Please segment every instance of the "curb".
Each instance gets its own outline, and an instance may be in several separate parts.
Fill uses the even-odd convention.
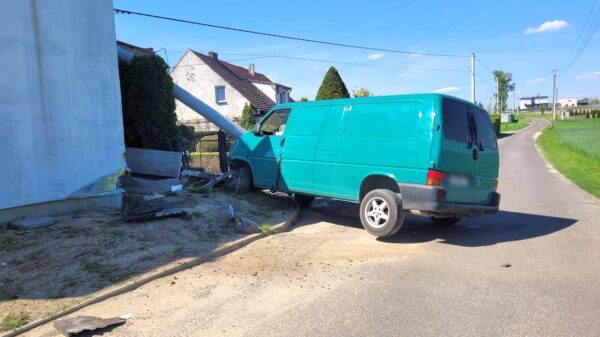
[[[291,216],[285,221],[274,226],[267,232],[252,234],[237,240],[224,244],[210,252],[188,260],[166,269],[140,278],[130,283],[109,291],[94,298],[85,301],[51,316],[30,323],[20,328],[0,336],[1,337],[14,337],[50,322],[80,310],[86,307],[106,300],[113,297],[129,292],[157,279],[162,278],[199,265],[215,258],[220,257],[235,251],[253,242],[271,235],[281,233],[287,230],[290,226],[296,222],[300,210],[297,206]]]

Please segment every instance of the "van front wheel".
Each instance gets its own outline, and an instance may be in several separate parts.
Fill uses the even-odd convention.
[[[402,204],[400,199],[393,191],[385,189],[375,189],[367,194],[362,200],[360,206],[360,216],[363,227],[371,234],[377,237],[389,237],[394,235],[398,232],[402,225],[404,220],[404,215],[402,212]]]

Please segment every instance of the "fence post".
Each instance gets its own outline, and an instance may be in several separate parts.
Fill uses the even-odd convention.
[[[228,171],[227,156],[226,137],[225,133],[221,128],[218,133],[218,140],[219,160],[220,168],[221,172],[225,172]]]

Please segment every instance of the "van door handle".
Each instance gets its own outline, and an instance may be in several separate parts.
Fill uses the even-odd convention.
[[[280,147],[283,147],[285,142],[285,138],[282,137],[280,141]]]
[[[472,156],[473,160],[477,161],[479,156],[478,151],[477,149],[473,149],[472,154]]]

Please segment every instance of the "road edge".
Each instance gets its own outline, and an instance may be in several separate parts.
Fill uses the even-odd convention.
[[[45,318],[30,323],[18,329],[8,332],[0,337],[14,337],[29,331],[67,315],[71,314],[89,306],[131,291],[155,280],[172,275],[181,271],[192,268],[210,260],[220,257],[235,251],[251,243],[274,234],[285,232],[292,225],[296,222],[300,211],[299,207],[296,207],[290,217],[285,221],[272,226],[269,231],[250,235],[234,241],[223,244],[210,252],[181,262],[177,262],[172,266],[158,272],[149,272],[124,285],[118,287],[71,307]]]

